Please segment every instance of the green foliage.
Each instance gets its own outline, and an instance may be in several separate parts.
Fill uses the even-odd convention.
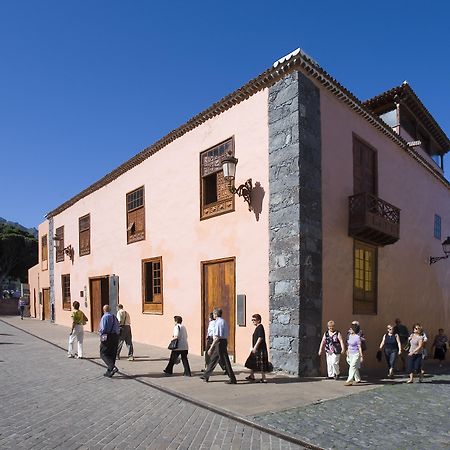
[[[28,269],[36,264],[38,260],[38,242],[36,238],[29,233],[14,226],[8,224],[0,223],[0,285],[6,277],[20,278],[21,282],[26,282],[28,275]]]

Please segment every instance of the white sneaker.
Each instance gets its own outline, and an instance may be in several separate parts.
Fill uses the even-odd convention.
[[[67,357],[70,358],[74,358],[74,355],[72,354],[68,354]]]
[[[83,356],[78,356],[77,354],[76,359],[83,359]]]
[[[134,357],[133,356],[129,356],[131,357],[128,357],[128,361],[134,361]]]

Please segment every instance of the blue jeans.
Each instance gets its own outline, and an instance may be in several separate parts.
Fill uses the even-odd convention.
[[[408,355],[408,368],[407,373],[412,373],[417,372],[415,373],[420,373],[422,366],[422,354],[414,354],[412,355]]]
[[[386,349],[385,347],[384,352],[387,364],[389,369],[394,369],[396,360],[398,355],[398,350]]]

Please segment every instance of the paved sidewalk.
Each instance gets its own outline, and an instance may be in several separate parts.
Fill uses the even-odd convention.
[[[193,377],[187,378],[182,376],[182,365],[175,366],[173,376],[167,377],[162,372],[168,361],[170,351],[162,348],[134,342],[135,361],[129,362],[126,357],[126,345],[122,350],[123,357],[115,364],[123,374],[146,381],[152,385],[172,391],[213,407],[218,408],[243,417],[278,411],[341,397],[353,393],[375,388],[377,384],[363,383],[351,392],[344,385],[344,381],[328,381],[321,378],[300,379],[282,374],[268,374],[268,384],[246,382],[245,377],[249,373],[248,369],[238,365],[233,365],[238,385],[227,385],[223,383],[229,378],[222,374],[219,366],[211,377],[208,384],[199,379],[204,363],[203,357],[189,354],[189,360]],[[30,318],[22,321],[17,316],[2,316],[2,320],[56,345],[66,351],[69,332],[70,328]],[[99,339],[96,333],[85,332],[84,343],[84,351],[86,359],[104,365],[99,356]],[[342,359],[342,365],[345,370],[347,365]],[[74,360],[74,364],[80,361]],[[99,373],[103,370],[99,367]]]

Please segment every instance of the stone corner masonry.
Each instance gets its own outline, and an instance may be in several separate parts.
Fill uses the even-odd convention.
[[[321,337],[322,307],[322,217],[321,194],[321,146],[320,91],[306,76],[299,72],[292,72],[269,89],[269,180],[270,188],[269,211],[269,312],[271,357],[274,367],[301,376],[317,376],[319,372],[319,360],[317,353]]]

